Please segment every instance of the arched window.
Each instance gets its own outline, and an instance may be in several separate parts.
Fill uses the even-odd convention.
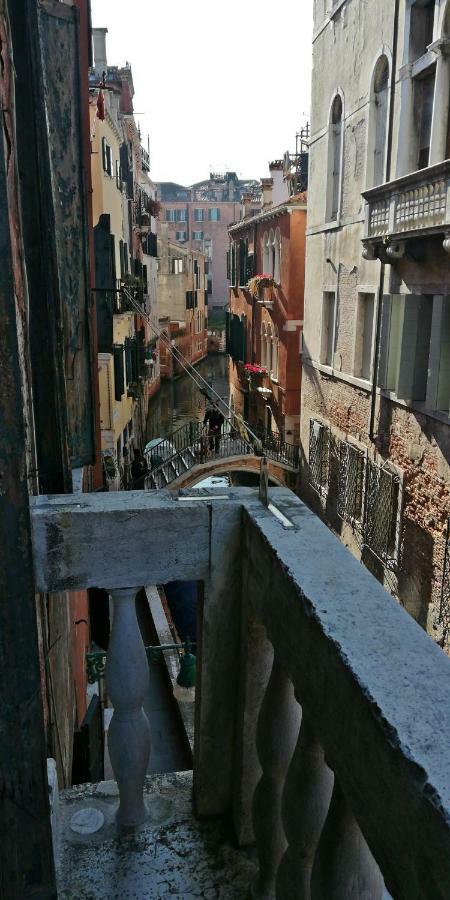
[[[382,54],[377,63],[374,71],[371,95],[371,111],[369,125],[368,172],[368,186],[376,186],[385,182],[386,170],[386,155],[389,97],[389,63],[386,56]]]
[[[272,373],[273,365],[273,336],[272,329],[270,325],[268,325],[266,335],[267,333],[267,362],[266,366],[270,375]]]
[[[269,234],[269,267],[267,272],[270,276],[274,278],[275,260],[275,242],[274,233],[272,229]]]
[[[274,332],[272,342],[272,366],[271,373],[273,378],[278,380],[279,360],[279,343],[278,330],[276,326],[274,326]]]
[[[269,272],[270,259],[269,258],[269,237],[266,231],[263,236],[263,274],[268,274]]]
[[[275,232],[274,245],[274,273],[273,275],[275,283],[280,283],[281,277],[281,237],[279,228],[277,228]]]
[[[343,112],[342,99],[338,93],[332,103],[329,127],[329,173],[328,196],[328,217],[329,221],[337,220],[340,210],[341,178],[342,152],[342,124]]]
[[[267,341],[267,337],[265,324],[262,322],[261,331],[261,364],[263,367],[268,368]]]

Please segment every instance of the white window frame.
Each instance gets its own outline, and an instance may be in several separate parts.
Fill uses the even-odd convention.
[[[369,382],[372,382],[375,338],[375,323],[377,300],[377,287],[357,286],[356,299],[356,308],[353,347],[352,374],[356,377]],[[367,297],[373,297],[373,311],[371,341],[369,368],[369,377],[367,378],[362,374],[364,355],[365,309],[365,305],[367,302]]]
[[[391,97],[392,61],[392,54],[389,48],[384,45],[379,50],[372,69],[370,84],[370,99],[366,156],[366,164],[365,183],[367,189],[375,186],[375,155],[377,135],[377,126],[378,122],[377,111],[377,93],[375,90],[376,81],[378,73],[378,68],[382,59],[386,59],[388,70],[387,95],[386,126],[384,145],[384,158],[382,178],[379,184],[385,183],[387,170],[388,137]]]
[[[335,345],[336,333],[337,294],[336,288],[324,288],[322,292],[322,308],[321,323],[320,346],[320,363],[333,369],[334,366]],[[330,326],[330,318],[328,306],[329,304],[328,298],[334,296],[333,315],[331,325],[331,336],[329,330]],[[331,337],[331,359],[330,361],[327,360],[329,341]]]
[[[335,223],[338,227],[341,217],[343,173],[344,163],[344,143],[345,121],[345,113],[344,94],[341,88],[337,88],[334,93],[330,107],[328,121],[327,181],[326,204],[326,219],[328,223]],[[337,185],[337,208],[336,215],[333,217],[334,193],[335,181],[334,170],[336,151],[336,142],[335,127],[332,121],[333,117],[333,107],[339,96],[341,103],[341,110],[339,148],[339,173]]]

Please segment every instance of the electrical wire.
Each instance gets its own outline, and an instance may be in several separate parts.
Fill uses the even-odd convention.
[[[143,307],[139,304],[128,290],[125,287],[123,290],[124,294],[134,310],[142,317],[146,320],[152,330],[167,348],[173,357],[196,385],[201,392],[206,391],[207,395],[213,394],[219,403],[223,405],[232,420],[235,419],[242,437],[242,429],[246,430],[247,440],[249,434],[259,447],[262,443],[243,419],[232,410],[228,404],[200,374],[182,354],[177,348],[173,346],[170,339],[151,321],[150,317]]]

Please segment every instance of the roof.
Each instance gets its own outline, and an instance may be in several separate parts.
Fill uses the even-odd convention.
[[[247,227],[252,224],[274,218],[283,214],[291,209],[306,209],[307,203],[307,192],[303,192],[294,195],[282,203],[275,206],[268,206],[255,215],[246,216],[246,217],[228,228],[228,232],[234,232]]]

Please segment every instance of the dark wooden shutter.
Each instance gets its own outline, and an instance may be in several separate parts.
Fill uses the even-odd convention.
[[[116,401],[120,401],[125,390],[124,371],[124,350],[123,345],[114,345],[113,349],[114,369],[115,397]]]
[[[102,161],[103,169],[106,173],[107,169],[107,155],[106,146],[107,148],[106,140],[103,136],[102,138],[101,144],[102,148]]]

